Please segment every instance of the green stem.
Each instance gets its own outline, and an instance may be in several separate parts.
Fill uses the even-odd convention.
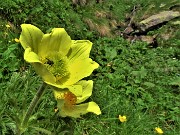
[[[39,100],[43,94],[43,92],[44,92],[47,85],[47,84],[43,82],[41,86],[38,90],[36,94],[31,102],[29,107],[25,115],[21,124],[21,128],[22,132],[26,129],[29,119],[31,115]]]

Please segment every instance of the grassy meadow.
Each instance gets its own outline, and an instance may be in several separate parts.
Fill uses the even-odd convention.
[[[97,115],[89,113],[77,119],[73,118],[61,118],[55,110],[57,104],[50,87],[46,90],[30,118],[28,128],[23,135],[153,135],[158,134],[155,130],[156,127],[161,128],[165,135],[180,135],[180,37],[178,18],[173,19],[160,27],[147,32],[146,35],[157,35],[157,43],[156,47],[150,46],[147,42],[137,41],[131,42],[124,38],[121,33],[126,28],[126,24],[132,16],[132,10],[136,8],[134,17],[134,22],[139,22],[148,17],[161,11],[173,9],[179,11],[179,5],[178,0],[167,1],[167,0],[106,0],[99,1],[91,0],[43,0],[39,1],[35,0],[1,0],[0,5],[0,135],[17,135],[17,126],[20,124],[31,101],[42,82],[41,77],[36,74],[32,66],[23,59],[24,50],[20,44],[13,39],[18,38],[21,32],[20,25],[24,23],[35,25],[45,33],[49,32],[54,28],[63,27],[73,40],[85,39],[90,40],[93,44],[90,57],[100,65],[90,76],[84,79],[94,81],[93,92],[92,96],[87,101],[94,101],[101,107],[102,115]],[[119,115],[126,115],[127,122],[120,122]]]

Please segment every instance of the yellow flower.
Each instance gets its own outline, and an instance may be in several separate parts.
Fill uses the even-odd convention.
[[[161,128],[157,127],[155,129],[156,133],[161,134],[163,134],[163,132]]]
[[[34,26],[30,24],[22,24],[21,27],[22,27],[22,31],[20,37],[20,42],[24,49],[25,49],[24,58],[27,62],[31,63],[35,69],[36,73],[40,75],[46,83],[47,83],[56,87],[61,88],[66,88],[63,86],[69,86],[75,83],[76,83],[83,78],[88,76],[92,73],[94,69],[98,68],[99,64],[91,60],[89,57],[90,52],[92,45],[91,41],[85,40],[71,40],[70,36],[69,36],[63,28],[56,28],[52,29],[52,32],[48,34],[44,34],[41,30]]]
[[[128,121],[127,120],[126,116],[123,116],[119,115],[119,120],[122,122]]]
[[[19,39],[15,38],[14,41],[18,43],[20,42]]]
[[[68,87],[69,88],[61,89],[55,87],[54,94],[55,98],[57,101],[57,108],[58,106],[60,116],[65,117],[69,116],[72,117],[77,118],[86,113],[90,112],[94,113],[98,115],[102,113],[101,112],[99,106],[94,102],[85,103],[81,104],[79,104],[85,101],[85,100],[91,96],[92,92],[93,85],[93,81],[89,80],[89,81],[82,80],[73,85]]]
[[[54,112],[57,112],[58,110],[58,108],[56,108],[55,107]]]
[[[6,28],[10,28],[11,27],[8,23],[6,26],[5,24]]]

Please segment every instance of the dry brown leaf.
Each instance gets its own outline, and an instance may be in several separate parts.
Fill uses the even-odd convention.
[[[113,29],[117,28],[117,21],[114,19],[115,20],[111,20],[109,23],[110,27]]]
[[[143,35],[139,37],[141,41],[143,41],[147,43],[148,44],[153,44],[155,40],[155,37],[153,36],[143,36]]]
[[[97,25],[97,31],[99,32],[100,36],[103,36],[101,37],[106,36],[110,36],[111,35],[111,31],[109,27],[105,25],[99,25],[98,27]]]
[[[129,34],[133,32],[135,30],[130,26],[129,26],[122,32],[125,34]]]
[[[91,19],[85,19],[84,22],[88,25],[90,30],[94,30],[96,25],[96,24],[93,23]]]
[[[96,11],[95,14],[96,17],[101,18],[106,18],[107,17],[107,13],[104,11]]]

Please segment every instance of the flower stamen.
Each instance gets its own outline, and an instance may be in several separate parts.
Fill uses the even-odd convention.
[[[73,109],[73,108],[77,101],[77,97],[71,92],[69,91],[65,91],[61,92],[53,91],[55,92],[54,95],[55,93],[55,98],[58,100],[64,100],[64,107],[68,109]]]
[[[69,79],[70,75],[70,74],[68,70],[68,63],[67,65],[68,61],[67,63],[68,60],[66,56],[64,56],[57,52],[53,52],[49,54],[43,61],[44,65],[46,66],[50,73],[52,73],[56,78],[56,82],[60,83],[64,84],[63,83]]]
[[[67,92],[65,93],[64,94],[65,106],[72,109],[72,108],[76,103],[77,101],[77,97],[71,92]]]

